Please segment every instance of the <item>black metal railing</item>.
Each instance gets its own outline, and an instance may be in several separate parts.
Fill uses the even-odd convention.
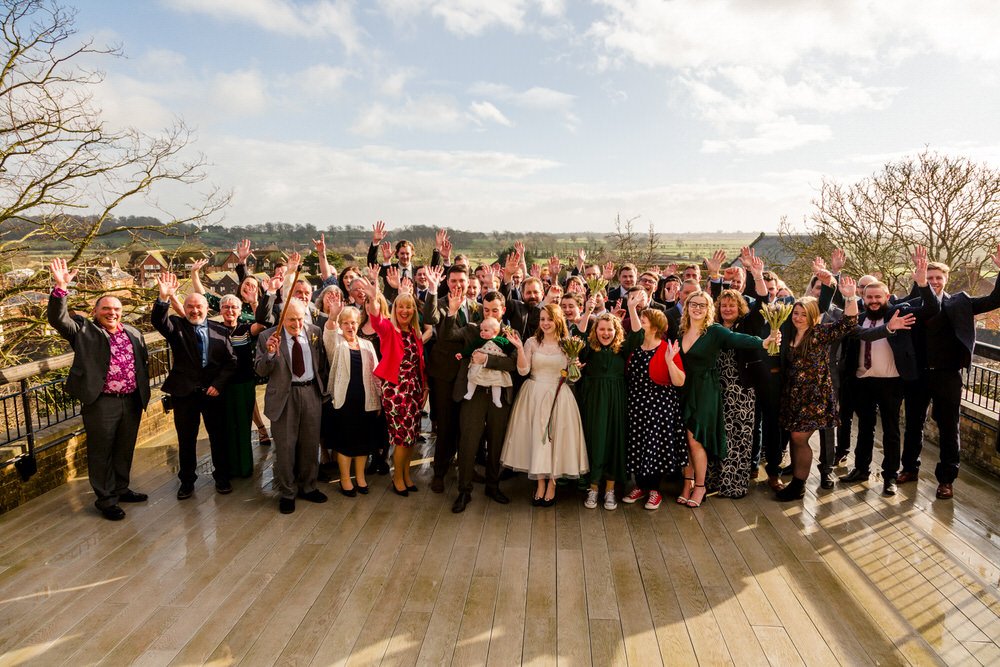
[[[73,359],[73,353],[0,371],[0,379],[5,382],[0,388],[0,466],[11,464],[19,458],[46,449],[36,446],[36,436],[41,431],[69,420],[81,414],[79,402],[67,394],[64,388],[65,377]],[[170,349],[159,334],[153,333],[145,336],[149,354],[149,370],[151,387],[162,385],[170,366]],[[56,445],[57,441],[47,444]]]

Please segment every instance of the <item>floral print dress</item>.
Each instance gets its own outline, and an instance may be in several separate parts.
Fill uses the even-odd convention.
[[[387,382],[383,385],[382,403],[388,426],[390,444],[403,447],[414,446],[419,433],[421,402],[424,388],[420,374],[419,352],[416,340],[412,333],[402,336],[403,354],[399,369],[399,384],[394,384]]]

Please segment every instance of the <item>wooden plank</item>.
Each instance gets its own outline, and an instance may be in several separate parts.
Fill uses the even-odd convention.
[[[597,665],[613,667],[623,667],[628,664],[625,652],[625,644],[620,622],[616,619],[608,619],[593,618],[589,619],[592,650],[593,665]],[[687,663],[672,663],[670,664],[687,664]]]
[[[618,621],[619,614],[617,597],[613,585],[609,551],[604,526],[603,512],[587,512],[580,517],[582,550],[584,562],[585,580],[588,616],[592,619],[601,619]]]
[[[589,664],[592,660],[586,595],[584,561],[581,549],[558,549],[556,554],[557,570],[557,654],[559,664],[570,665]],[[576,528],[577,540],[567,539],[561,542],[580,545],[578,524]],[[560,519],[557,515],[557,527]]]
[[[452,661],[453,665],[485,665],[489,656],[490,639],[494,618],[500,576],[473,576],[465,602]]]
[[[660,653],[656,635],[642,585],[642,581],[634,555],[624,551],[615,550],[610,553],[615,587],[620,598],[629,602],[620,606],[622,631],[625,638],[625,645],[627,660],[630,665],[643,665],[665,660]]]
[[[775,626],[755,626],[754,631],[761,645],[767,647],[769,663],[775,667],[791,667],[806,664],[796,649],[794,643],[788,635],[784,628]]]
[[[525,633],[527,584],[529,573],[529,547],[509,547],[504,548],[504,554],[498,588],[493,624],[491,629],[488,659],[488,665],[507,665],[520,664],[522,655],[522,639]]]
[[[381,664],[386,667],[411,667],[416,665],[431,614],[426,612],[412,612],[401,615],[391,637]]]
[[[525,619],[522,653],[523,664],[542,665],[552,665],[556,664],[557,634],[555,524],[555,514],[552,508],[543,508],[536,511],[532,523],[531,540],[525,606]]]
[[[476,547],[468,546],[455,546],[447,563],[447,575],[441,585],[421,648],[417,662],[424,664],[449,664],[455,649],[456,640],[462,619],[462,615],[468,595],[475,558]]]

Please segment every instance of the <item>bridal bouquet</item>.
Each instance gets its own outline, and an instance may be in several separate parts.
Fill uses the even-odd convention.
[[[560,348],[566,354],[568,361],[566,368],[561,371],[561,375],[552,404],[542,444],[552,443],[552,435],[553,419],[559,393],[563,385],[567,382],[571,383],[577,381],[581,376],[578,360],[580,353],[585,348],[585,341],[577,337],[570,337],[560,341]]]
[[[608,284],[608,281],[602,278],[592,278],[585,280],[590,294],[592,295],[606,288]]]
[[[770,327],[772,332],[778,331],[780,327],[789,317],[793,309],[793,304],[778,302],[774,302],[763,305],[761,313],[763,317]],[[779,345],[773,338],[767,347],[769,356],[777,356],[780,350]]]

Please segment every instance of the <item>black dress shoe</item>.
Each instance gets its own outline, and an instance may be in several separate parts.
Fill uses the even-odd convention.
[[[464,492],[459,494],[454,503],[452,509],[452,513],[462,513],[471,500],[471,493]]]
[[[285,514],[292,514],[295,510],[295,498],[280,498],[279,503],[279,509],[280,513]]]
[[[510,498],[505,495],[499,488],[486,488],[485,495],[494,501],[500,504],[510,504]]]
[[[117,505],[107,506],[109,507],[98,508],[104,518],[113,521],[119,521],[125,519],[126,513]]]
[[[889,478],[884,481],[883,495],[888,496],[893,496],[897,494],[898,488],[897,483],[895,479]]]
[[[314,503],[325,503],[328,499],[327,495],[317,489],[313,490],[314,491],[304,492],[300,491],[298,495],[301,498]]]
[[[846,465],[848,458],[849,452],[843,451],[837,451],[834,457],[836,466],[841,466]]]
[[[828,490],[834,488],[835,483],[832,474],[828,473],[821,473],[821,488]]]
[[[131,490],[128,490],[118,496],[119,502],[134,503],[148,501],[148,495],[143,493],[136,492]]]
[[[355,487],[348,489],[341,487],[340,491],[342,495],[349,497],[356,497],[358,494],[358,489]]]
[[[431,488],[432,492],[440,494],[444,492],[444,482],[443,478],[438,476],[433,476],[431,483]]]
[[[194,485],[193,483],[182,483],[178,489],[177,494],[177,499],[181,500],[189,498],[193,495]]]
[[[369,488],[367,485],[361,486],[363,485],[356,484],[355,487],[358,492],[363,495],[367,495],[369,492]]]
[[[840,481],[847,483],[855,483],[868,481],[870,477],[870,473],[866,471],[862,471],[856,468],[855,468],[846,475],[840,477]]]
[[[401,490],[397,489],[393,483],[391,482],[390,487],[395,494],[401,496],[406,497],[409,495],[409,491],[405,488]]]
[[[226,495],[232,492],[233,488],[230,482],[226,481],[227,482],[216,482],[215,486],[217,493],[222,495]]]

